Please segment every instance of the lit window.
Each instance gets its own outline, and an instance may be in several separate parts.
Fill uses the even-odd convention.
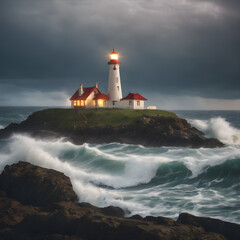
[[[84,106],[84,100],[81,100],[81,106]]]
[[[137,106],[140,106],[140,101],[137,101]]]
[[[74,106],[76,106],[77,102],[75,100],[74,102]]]
[[[102,107],[103,105],[103,101],[104,100],[100,99],[98,101],[98,107]]]
[[[79,107],[80,105],[80,101],[78,99],[77,104]]]

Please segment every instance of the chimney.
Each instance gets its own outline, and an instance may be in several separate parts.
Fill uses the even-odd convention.
[[[95,84],[96,88],[98,88],[98,85],[96,81],[96,86]]]
[[[81,96],[83,93],[83,86],[84,85],[80,84],[79,92],[79,96]]]

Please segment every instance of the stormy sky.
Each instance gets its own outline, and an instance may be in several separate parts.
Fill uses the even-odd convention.
[[[93,86],[97,81],[100,89],[106,93],[108,76],[108,55],[113,47],[120,53],[122,87],[124,96],[130,91],[140,93],[150,101],[146,104],[156,105],[160,108],[173,109],[240,109],[240,0],[87,0],[0,0],[0,105],[69,105],[67,100],[82,83],[86,86]]]

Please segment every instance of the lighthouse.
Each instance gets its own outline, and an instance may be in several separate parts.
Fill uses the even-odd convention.
[[[126,97],[122,98],[122,90],[120,76],[120,63],[118,60],[118,54],[114,48],[110,55],[110,59],[108,63],[109,67],[108,90],[108,95],[105,94],[100,91],[97,84],[92,87],[83,87],[82,83],[80,86],[69,100],[71,101],[71,108],[111,108],[134,109],[145,109],[144,103],[147,99],[138,93],[133,93],[129,92],[129,93]],[[156,109],[156,106],[148,106],[147,109]]]
[[[108,90],[108,94],[109,98],[108,103],[108,107],[119,107],[120,100],[122,99],[122,92],[120,76],[120,71],[119,66],[120,68],[120,63],[118,60],[118,53],[117,53],[114,48],[113,50],[110,54],[110,61],[108,62],[109,68]]]

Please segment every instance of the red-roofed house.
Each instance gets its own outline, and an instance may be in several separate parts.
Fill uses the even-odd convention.
[[[70,99],[71,103],[71,106],[74,108],[85,107],[106,107],[106,102],[109,98],[108,95],[101,93],[99,89],[98,88],[97,84],[93,87],[91,87],[83,88],[83,85],[81,84],[79,89],[77,89],[77,90]]]
[[[148,100],[142,96],[138,93],[129,93],[126,97],[122,98],[121,101],[122,108],[137,109],[144,109],[144,101]]]

